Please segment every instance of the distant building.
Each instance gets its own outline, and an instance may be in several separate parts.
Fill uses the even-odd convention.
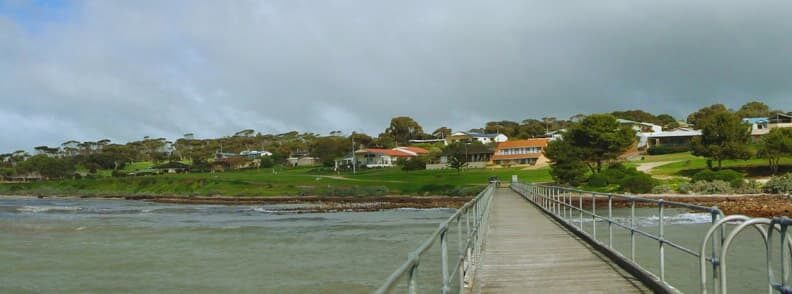
[[[701,136],[702,132],[700,130],[682,129],[677,129],[677,130],[658,132],[660,133],[654,133],[648,136],[648,147],[659,146],[685,146],[690,145],[691,140],[696,137]]]
[[[743,123],[751,125],[751,136],[754,140],[758,140],[762,136],[768,134],[770,130],[769,125],[769,119],[765,117],[757,117],[753,118],[742,118]]]
[[[272,153],[268,151],[264,151],[248,150],[247,151],[243,151],[238,155],[245,157],[249,159],[255,159],[260,158],[266,156],[272,156]]]
[[[622,125],[628,126],[636,132],[637,142],[636,146],[639,150],[644,148],[649,147],[648,140],[651,135],[663,132],[662,126],[657,125],[649,123],[641,122],[637,122],[629,120],[621,119],[617,119],[618,123]]]
[[[536,138],[534,139],[516,140],[499,143],[492,158],[494,164],[503,166],[526,165],[534,166],[535,165],[543,166],[547,164],[548,160],[543,153],[551,139],[549,138]]]
[[[422,140],[416,139],[412,140],[409,140],[409,143],[416,144],[422,144],[429,143],[427,144],[438,143],[443,143],[444,145],[448,145],[448,141],[445,139],[424,139]]]
[[[448,137],[448,141],[452,143],[461,142],[466,142],[477,141],[485,144],[505,142],[508,141],[508,137],[506,135],[494,133],[493,134],[489,134],[473,132],[456,132]]]
[[[355,151],[355,160],[358,165],[370,168],[391,167],[395,166],[399,158],[403,158],[408,159],[427,154],[430,152],[422,148],[414,147],[398,147],[391,149],[384,149],[372,148],[362,149]]]

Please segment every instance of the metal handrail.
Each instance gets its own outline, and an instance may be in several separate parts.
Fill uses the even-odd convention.
[[[792,293],[792,286],[789,282],[789,277],[792,270],[792,260],[785,260],[787,256],[783,253],[788,250],[790,259],[792,259],[792,237],[789,233],[792,219],[786,217],[766,218],[753,218],[742,215],[725,216],[717,207],[706,207],[693,204],[607,193],[591,192],[568,188],[543,185],[512,183],[511,188],[570,227],[585,235],[619,257],[658,279],[670,289],[676,289],[665,280],[665,259],[664,244],[699,259],[700,285],[700,293],[708,293],[707,267],[712,267],[713,287],[715,293],[727,293],[727,272],[726,259],[728,251],[733,241],[741,232],[750,227],[755,228],[760,234],[765,244],[768,281],[768,293]],[[712,218],[711,225],[701,242],[697,251],[680,245],[664,237],[664,208],[668,206],[682,207],[694,210],[710,212]],[[657,241],[659,245],[659,257],[660,273],[654,273],[635,262],[635,233]],[[659,212],[658,235],[652,234],[639,229],[635,226],[635,202],[647,202],[657,204]],[[629,261],[613,245],[613,225],[630,231],[631,249]],[[630,225],[625,225],[615,220],[612,215],[613,199],[623,199],[630,201]],[[781,272],[780,277],[776,278],[773,271],[773,256],[771,248],[774,232],[780,233],[780,260]],[[608,222],[608,243],[604,244],[597,239],[596,225],[598,220]],[[596,201],[598,197],[606,197],[608,201],[608,216],[598,215],[596,211]],[[590,216],[592,221],[592,232],[590,236],[583,228],[583,214]],[[583,198],[591,196],[591,211],[584,210]],[[726,224],[733,224],[737,226],[726,235]],[[572,213],[578,211],[579,220],[576,226]],[[578,197],[578,206],[574,204],[573,197]],[[710,248],[708,257],[707,252],[708,243]]]
[[[708,207],[687,203],[616,194],[585,191],[577,189],[545,185],[512,183],[511,188],[549,214],[555,215],[558,220],[586,235],[617,256],[658,280],[669,289],[676,289],[665,280],[665,249],[666,245],[696,258],[702,258],[717,270],[717,242],[713,238],[710,257],[705,257],[705,251],[688,248],[664,236],[664,211],[666,207],[680,207],[702,212],[707,212],[712,216],[712,225],[725,216],[718,207]],[[655,273],[636,262],[636,234],[657,241],[659,248],[659,272]],[[653,204],[657,207],[659,215],[657,235],[640,229],[636,225],[635,207],[637,203],[648,203]],[[624,229],[630,233],[630,247],[629,258],[613,246],[613,227]],[[613,199],[619,199],[629,201],[630,205],[630,221],[629,226],[613,219]],[[608,230],[608,240],[605,244],[597,239],[597,221],[607,222]],[[607,200],[607,215],[597,214],[597,199]],[[584,216],[590,217],[592,225],[590,234],[586,232],[583,225]],[[584,198],[591,199],[590,211],[584,207]],[[578,222],[572,219],[577,216]]]
[[[417,276],[421,258],[439,239],[441,254],[441,264],[442,284],[441,293],[449,293],[451,289],[450,284],[454,277],[458,275],[459,281],[458,286],[458,293],[467,286],[481,254],[481,248],[486,232],[486,224],[489,213],[489,208],[495,187],[491,184],[473,199],[465,204],[446,220],[440,224],[437,230],[423,243],[415,250],[409,253],[406,261],[390,275],[384,283],[375,293],[388,293],[394,289],[401,278],[407,276],[407,288],[409,293],[417,293]],[[448,243],[448,233],[452,223],[457,223],[458,252],[457,261],[453,267],[453,271],[449,272]],[[466,230],[461,229],[464,221]],[[463,243],[463,232],[466,234]]]

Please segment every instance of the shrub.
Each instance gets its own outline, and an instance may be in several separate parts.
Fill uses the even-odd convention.
[[[653,146],[647,149],[647,154],[652,155],[659,155],[675,153],[686,152],[690,151],[691,149],[689,145],[670,146],[662,145],[656,145],[658,146]]]
[[[736,189],[736,192],[740,194],[759,194],[763,192],[763,188],[761,184],[755,180],[750,180],[750,181],[746,183],[740,187]]]
[[[728,182],[734,188],[741,187],[744,183],[743,175],[736,171],[729,169],[725,169],[716,171],[708,170],[703,170],[693,175],[692,180],[694,182],[706,181],[708,182],[717,181],[721,181]]]
[[[766,192],[771,193],[785,194],[792,193],[792,173],[788,173],[781,176],[774,176],[765,184],[764,189]]]
[[[626,191],[632,193],[648,193],[652,191],[656,184],[656,182],[650,175],[642,173],[637,173],[639,174],[630,175],[622,180],[621,187],[622,191]]]
[[[653,188],[652,191],[653,194],[663,194],[674,193],[676,188],[672,185],[666,184],[661,184],[663,185],[658,185]]]
[[[128,174],[124,172],[119,170],[113,170],[111,174],[112,177],[126,177],[127,175]]]
[[[588,178],[588,184],[593,187],[604,187],[608,185],[608,178],[604,175],[602,173],[598,174],[595,174]]]
[[[713,181],[701,181],[683,185],[680,188],[680,192],[687,193],[716,194],[730,194],[735,192],[730,183],[720,180],[715,180]]]

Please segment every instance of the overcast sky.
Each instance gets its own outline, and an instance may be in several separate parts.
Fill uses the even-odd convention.
[[[274,133],[293,130],[326,133],[332,130],[381,132],[393,116],[410,115],[420,122],[428,132],[442,125],[461,130],[477,127],[489,120],[537,118],[638,108],[682,117],[701,106],[722,102],[733,108],[756,97],[776,108],[792,109],[792,1],[654,0],[578,1],[352,0],[217,1],[213,0],[57,1],[0,0],[0,152],[42,145],[57,145],[69,139],[126,141],[151,136],[175,139],[190,131],[200,138],[228,135],[245,128]]]

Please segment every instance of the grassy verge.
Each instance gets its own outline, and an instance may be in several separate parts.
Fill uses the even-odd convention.
[[[51,181],[17,184],[0,184],[0,194],[106,196],[158,195],[169,196],[210,196],[214,195],[235,196],[292,196],[307,195],[350,196],[413,195],[452,195],[467,196],[486,184],[489,176],[497,176],[503,181],[509,181],[512,175],[518,175],[521,180],[535,182],[550,181],[549,169],[528,170],[510,169],[470,169],[457,174],[456,170],[442,170],[405,172],[398,169],[383,169],[365,170],[353,175],[349,173],[337,174],[310,168],[300,168],[280,171],[276,174],[269,169],[238,171],[219,173],[200,173],[118,178],[105,177],[94,179]]]

